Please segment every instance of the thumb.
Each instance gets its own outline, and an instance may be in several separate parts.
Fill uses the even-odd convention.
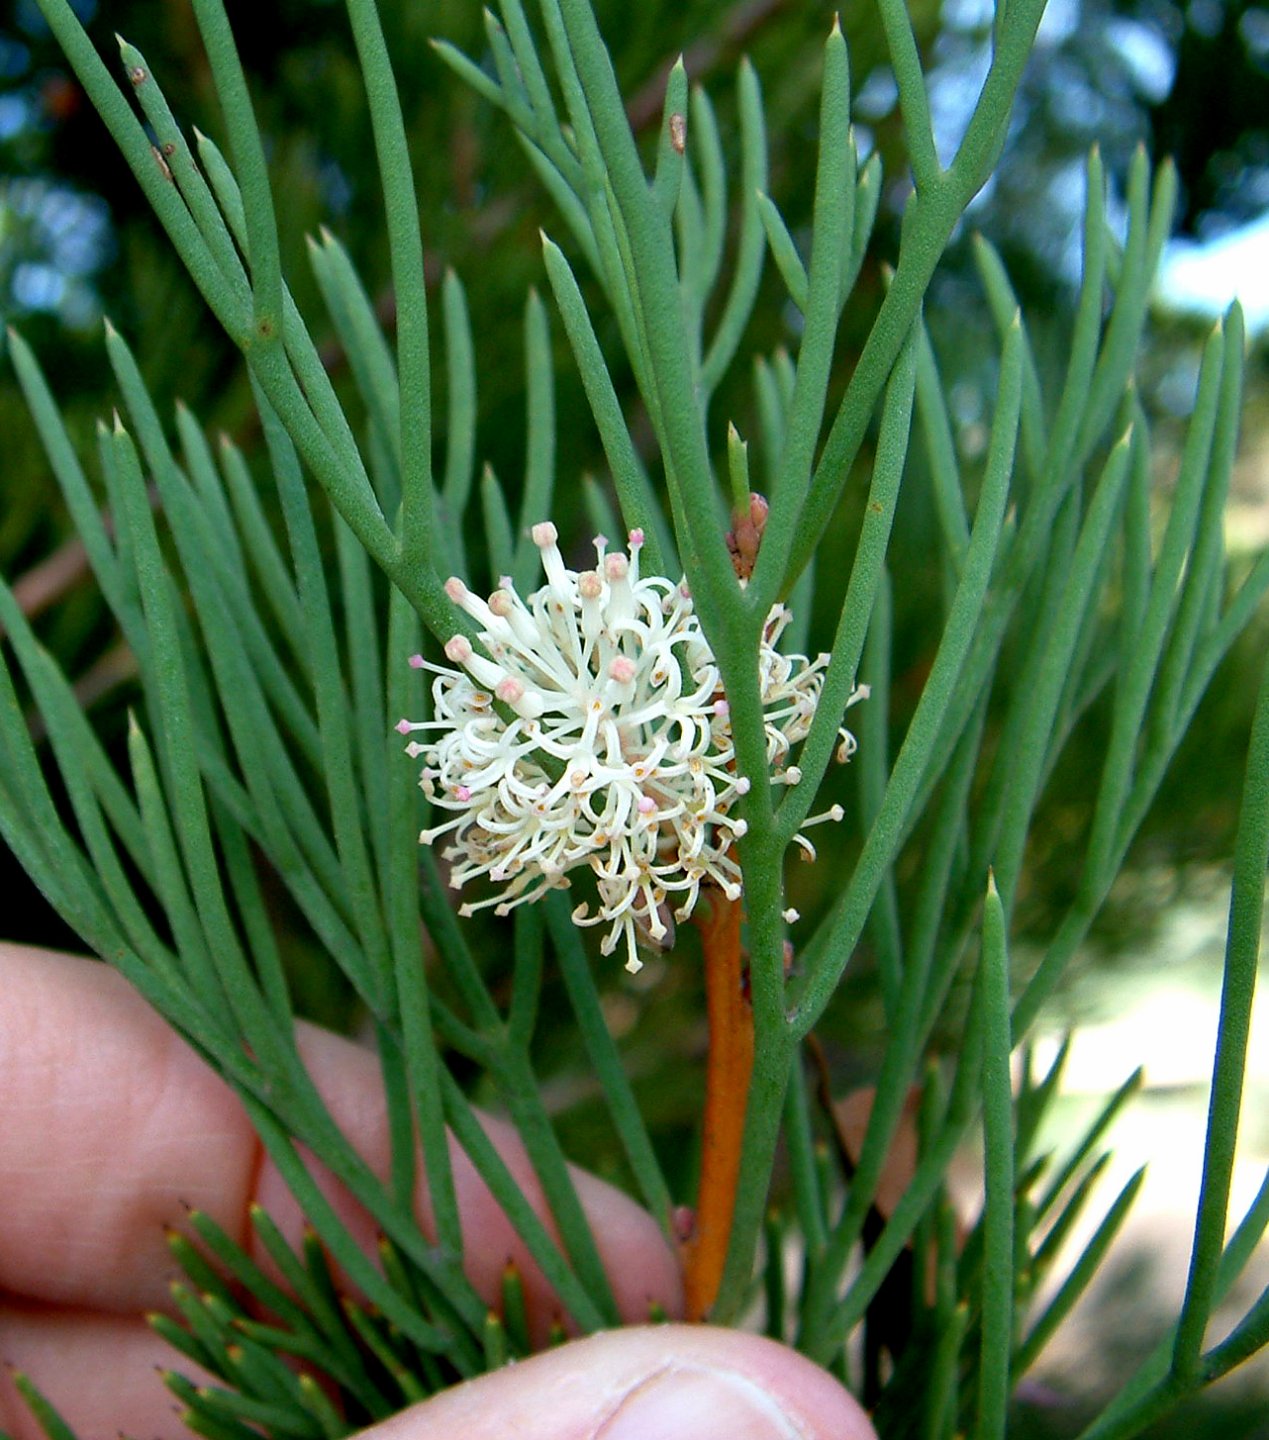
[[[829,1374],[804,1357],[772,1341],[739,1332],[701,1326],[661,1325],[606,1332],[573,1342],[446,1391],[361,1434],[359,1440],[500,1440],[513,1434],[519,1440],[755,1440],[877,1440],[862,1408]]]

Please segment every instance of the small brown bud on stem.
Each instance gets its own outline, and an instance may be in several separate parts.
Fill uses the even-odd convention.
[[[752,574],[756,564],[759,547],[769,511],[769,505],[765,498],[756,492],[750,492],[748,511],[734,510],[732,516],[732,529],[727,533],[726,540],[736,574],[741,580],[747,580]]]

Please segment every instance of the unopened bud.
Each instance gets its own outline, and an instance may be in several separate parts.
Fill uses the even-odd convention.
[[[740,579],[747,580],[754,570],[763,533],[769,512],[769,505],[765,498],[756,492],[750,492],[747,512],[734,511],[732,515],[732,529],[728,532],[726,539],[735,572]]]

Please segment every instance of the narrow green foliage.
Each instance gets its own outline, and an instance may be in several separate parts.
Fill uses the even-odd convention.
[[[514,1261],[508,1261],[502,1274],[502,1304],[501,1319],[511,1353],[517,1356],[524,1356],[530,1353],[531,1347],[523,1281],[519,1268]]]
[[[1228,1200],[1241,1104],[1251,1013],[1258,970],[1266,868],[1269,864],[1269,666],[1265,667],[1252,732],[1236,848],[1218,1034],[1211,1089],[1202,1178],[1191,1263],[1173,1358],[1173,1370],[1178,1379],[1190,1381],[1198,1367],[1207,1320],[1213,1307],[1227,1221]]]
[[[1032,1033],[1090,932],[1217,670],[1269,592],[1267,557],[1231,571],[1223,530],[1242,405],[1244,324],[1236,306],[1207,338],[1167,506],[1153,492],[1159,446],[1136,381],[1154,272],[1176,212],[1176,175],[1138,152],[1124,179],[1125,236],[1111,240],[1102,157],[1088,157],[1081,281],[1065,331],[1031,338],[1003,259],[985,238],[971,244],[997,375],[979,455],[959,425],[930,282],[1001,153],[1043,0],[997,5],[989,66],[956,154],[940,153],[915,11],[879,0],[878,23],[897,91],[911,193],[855,148],[851,56],[836,20],[823,37],[810,196],[790,195],[784,138],[771,151],[759,74],[740,58],[731,94],[676,62],[636,133],[589,0],[498,0],[470,56],[437,39],[444,66],[504,117],[558,216],[523,311],[523,463],[487,463],[491,404],[481,275],[458,253],[429,297],[423,238],[444,233],[412,170],[414,97],[401,101],[376,0],[346,0],[383,202],[391,306],[326,229],[307,242],[318,315],[282,272],[291,237],[223,0],[193,0],[225,146],[183,126],[180,99],[126,40],[112,77],[67,0],[37,2],[213,314],[242,354],[255,413],[233,441],[155,403],[146,358],[105,328],[121,408],[84,463],[30,346],[10,336],[14,374],[114,629],[137,663],[126,741],[99,740],[17,591],[0,583],[0,834],[68,924],[133,983],[234,1092],[308,1223],[297,1245],[257,1207],[243,1245],[198,1211],[168,1243],[186,1278],[152,1328],[213,1381],[164,1372],[187,1427],[210,1440],[334,1440],[536,1348],[538,1278],[509,1262],[490,1297],[466,1273],[485,1237],[460,1202],[475,1177],[492,1195],[569,1323],[584,1333],[620,1323],[606,1240],[564,1141],[607,1126],[596,1153],[628,1181],[673,1250],[684,1200],[632,1058],[666,1064],[655,997],[596,965],[577,918],[594,918],[594,883],[571,826],[605,819],[629,868],[598,874],[601,907],[615,886],[676,973],[697,950],[672,932],[738,863],[746,976],[740,1017],[755,1039],[748,1093],[729,1096],[740,1144],[728,1250],[710,1320],[737,1324],[762,1296],[764,1330],[846,1377],[858,1352],[880,1435],[1003,1440],[1011,1394],[1105,1262],[1143,1180],[1132,1176],[1073,1262],[1064,1250],[1108,1164],[1104,1136],[1143,1082],[1131,1074],[1064,1154],[1045,1151],[1067,1052],[1033,1076]],[[1269,1343],[1264,1297],[1213,1347],[1207,1328],[1269,1224],[1269,1183],[1226,1241],[1269,848],[1269,678],[1257,706],[1241,810],[1220,1021],[1192,1258],[1180,1316],[1085,1439],[1130,1437]],[[623,676],[660,622],[613,615],[583,642],[530,527],[553,518],[570,565],[589,525],[614,551],[636,529],[667,620],[690,601],[700,632],[664,643],[654,683]],[[377,1063],[382,1143],[341,1129],[309,1069],[296,1015],[309,961],[329,969]],[[848,970],[883,1016],[863,1138],[845,1132],[830,1070],[805,1074]],[[1075,878],[1026,977],[1010,972],[1014,909],[1032,893],[1055,801]],[[562,704],[534,714],[516,670],[532,685],[597,686],[581,767]],[[948,1168],[981,1123],[985,1204],[958,1229]],[[433,752],[456,726],[455,656],[472,642],[468,769],[448,773]],[[810,856],[823,820],[843,820],[844,841],[824,843],[840,880],[785,883],[789,849]],[[513,850],[473,789],[514,751],[499,802],[529,816]],[[893,531],[924,545],[930,605],[916,620]],[[367,1255],[314,1165],[329,1173],[379,1230]],[[476,587],[504,580],[531,608],[488,625]],[[39,1389],[15,1379],[48,1440],[75,1440]],[[771,354],[745,351],[760,296],[798,323],[763,329]],[[500,892],[457,913],[447,890],[478,875]],[[1057,787],[1092,754],[1086,809]],[[621,727],[639,705],[665,733],[646,742]],[[610,552],[592,577],[614,597],[625,572]],[[878,272],[885,286],[871,317],[857,287]],[[702,693],[693,669],[707,648],[718,673]],[[832,764],[857,750],[842,804]],[[876,255],[874,232],[899,235],[897,254]]]
[[[1143,1169],[1137,1171],[1125,1185],[1074,1265],[1060,1288],[1019,1345],[1014,1363],[1019,1374],[1028,1369],[1079,1298],[1100,1266],[1124,1221],[1141,1187],[1145,1173]]]
[[[47,1440],[76,1440],[75,1434],[46,1396],[25,1373],[11,1370],[10,1374],[14,1386],[34,1417]]]
[[[405,567],[423,564],[435,526],[431,466],[431,415],[428,320],[422,240],[418,225],[418,208],[402,111],[375,0],[348,0],[347,8],[364,79],[384,200],[394,286],[397,302],[397,358],[400,381],[400,448],[402,475],[401,561]]]
[[[482,473],[480,484],[482,514],[488,554],[489,574],[495,579],[510,572],[515,550],[515,538],[509,511],[502,487],[491,466],[486,465]]]
[[[785,1262],[784,1243],[786,1228],[778,1211],[771,1210],[764,1225],[763,1291],[764,1301],[764,1332],[769,1338],[784,1341],[787,1333],[787,1298],[784,1271]]]
[[[523,592],[533,587],[539,563],[538,555],[531,539],[531,527],[551,514],[556,464],[554,385],[550,336],[545,306],[532,290],[525,306],[525,364],[527,395],[527,431],[526,458],[520,521],[513,559],[509,572]]]
[[[774,202],[767,195],[760,195],[758,202],[761,217],[768,244],[791,300],[796,307],[805,314],[807,309],[809,284],[806,269],[784,220]]]
[[[1004,1440],[1014,1311],[1014,1146],[1010,1064],[1011,1042],[1009,1022],[1008,969],[1004,909],[994,881],[990,876],[984,907],[982,968],[980,974],[984,1018],[983,1099],[985,1207],[983,1232],[982,1357],[980,1362],[977,1433],[981,1440]]]
[[[442,299],[445,324],[448,409],[445,475],[442,492],[445,505],[448,543],[454,548],[456,570],[464,569],[461,524],[472,484],[475,460],[476,380],[472,338],[466,298],[461,284],[452,269],[446,273],[442,287]]]

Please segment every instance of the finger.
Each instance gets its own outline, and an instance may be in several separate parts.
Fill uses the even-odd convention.
[[[732,1440],[877,1440],[862,1408],[832,1377],[801,1355],[761,1337],[710,1327],[664,1325],[607,1332],[571,1343],[447,1391],[362,1433],[358,1440],[499,1440],[514,1434],[518,1440],[699,1440],[704,1435]]]
[[[366,1431],[357,1440],[503,1440],[513,1433],[520,1440],[695,1440],[706,1434],[730,1440],[876,1440],[863,1410],[835,1380],[804,1357],[760,1337],[706,1327],[660,1326],[609,1332],[563,1346],[442,1393]],[[157,1370],[173,1364],[172,1353],[139,1322],[116,1316],[0,1312],[0,1351],[11,1365],[43,1375],[42,1388],[76,1432],[85,1436],[124,1433],[169,1440],[187,1436]],[[7,1375],[0,1374],[0,1426],[18,1440],[43,1440]],[[176,1367],[197,1381],[203,1378],[182,1359]]]
[[[172,1366],[200,1383],[204,1377],[191,1363],[180,1357],[138,1318],[79,1311],[52,1310],[6,1304],[0,1307],[0,1354],[5,1366],[28,1373],[78,1436],[92,1437],[122,1434],[144,1436],[148,1440],[189,1440],[189,1432],[180,1424],[174,1398],[162,1383],[158,1369]],[[16,1440],[44,1440],[43,1434],[6,1369],[0,1371],[0,1428]]]
[[[0,1236],[0,1290],[79,1306],[139,1312],[166,1302],[165,1284],[173,1271],[162,1228],[183,1219],[182,1201],[206,1210],[238,1234],[255,1177],[257,1149],[237,1099],[116,974],[102,964],[22,947],[0,945],[0,1094],[5,1097],[4,1123],[0,1127],[0,1191],[7,1201]]]
[[[673,1316],[683,1311],[679,1264],[647,1213],[619,1191],[583,1171],[570,1168],[622,1317],[636,1323],[647,1320],[654,1303]],[[528,1250],[459,1145],[451,1140],[450,1157],[465,1241],[464,1268],[476,1289],[490,1304],[499,1302],[505,1266],[514,1264],[523,1278],[530,1331],[538,1343],[544,1341],[553,1319],[561,1318],[561,1308]],[[346,1134],[357,1138],[360,1152],[377,1175],[387,1176],[391,1164],[386,1106],[377,1060],[370,1052],[328,1032],[309,1028],[300,1038],[305,1062],[335,1121]],[[548,1205],[527,1154],[513,1125],[484,1116],[482,1122],[521,1192],[553,1232]],[[373,1253],[378,1234],[374,1221],[322,1165],[310,1163],[310,1171],[360,1246]],[[256,1186],[259,1201],[294,1245],[300,1241],[304,1220],[277,1169],[266,1163]],[[424,1230],[433,1235],[432,1212],[425,1182],[418,1187],[417,1208]]]
[[[204,1210],[234,1237],[245,1241],[247,1205],[255,1196],[293,1234],[300,1228],[296,1207],[271,1166],[261,1164],[260,1146],[236,1098],[117,974],[103,965],[22,947],[0,945],[0,1091],[7,1103],[0,1135],[0,1192],[6,1196],[5,1224],[0,1227],[0,1290],[83,1307],[135,1312],[165,1306],[172,1268],[163,1226],[181,1224],[185,1204]],[[574,1171],[578,1190],[627,1317],[644,1319],[650,1299],[676,1314],[681,1302],[677,1263],[652,1219],[623,1194],[586,1174]],[[388,1128],[377,1060],[361,1046],[310,1027],[301,1027],[300,1047],[335,1120],[378,1175],[389,1174]],[[472,1280],[492,1302],[509,1256],[520,1264],[536,1310],[544,1314],[554,1304],[501,1210],[463,1156],[455,1156],[455,1173]],[[547,1211],[527,1159],[511,1128],[490,1121],[490,1134],[541,1215]],[[374,1239],[374,1226],[318,1167],[314,1170],[365,1243]],[[419,1194],[424,1228],[429,1222],[425,1191]]]

